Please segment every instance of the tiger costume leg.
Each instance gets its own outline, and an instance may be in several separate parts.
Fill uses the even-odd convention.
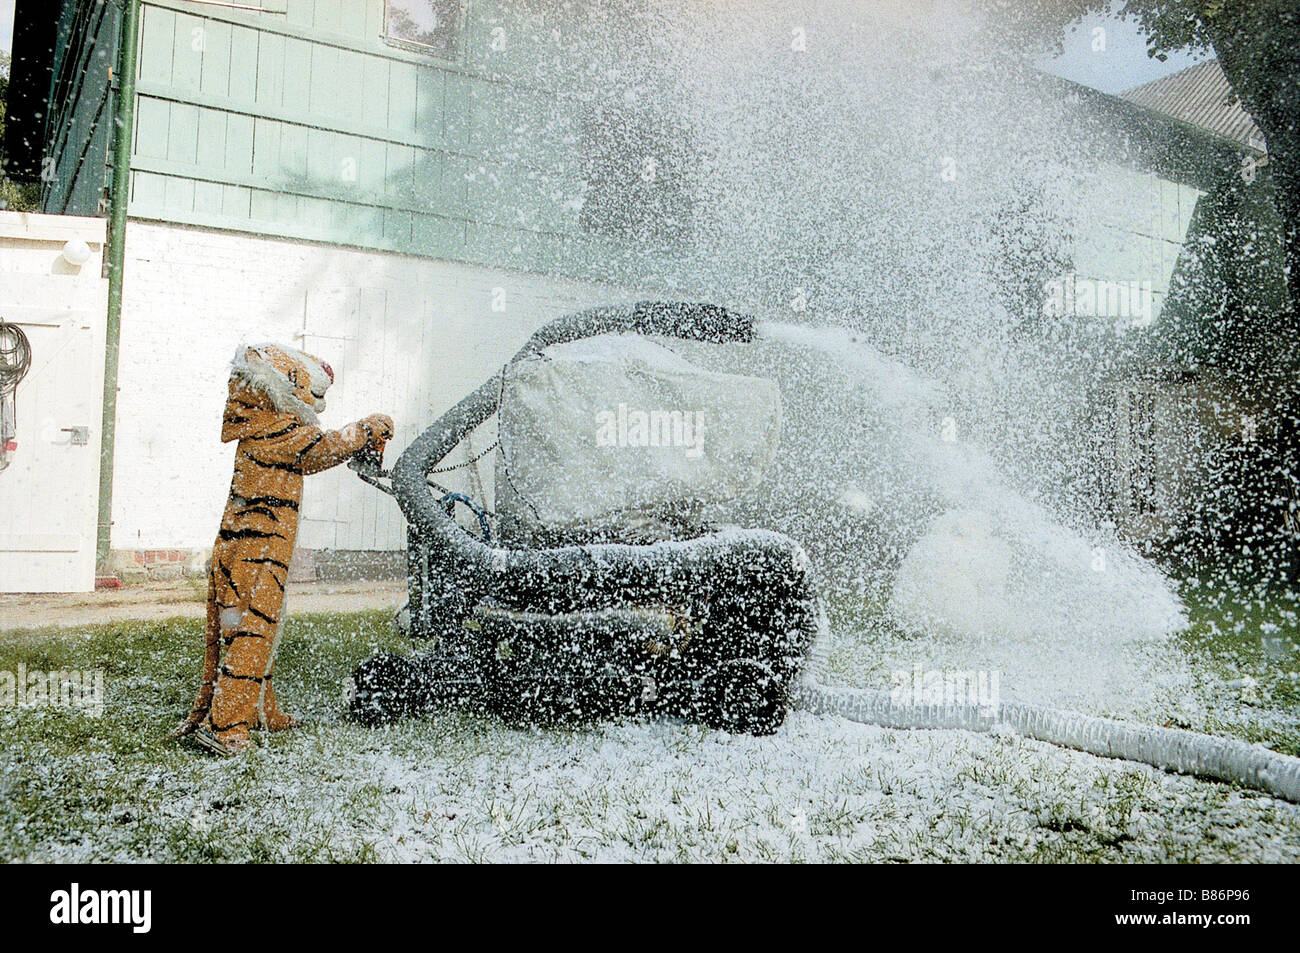
[[[259,728],[272,732],[292,729],[303,724],[300,719],[281,710],[272,685],[272,677],[274,670],[276,653],[273,653],[270,669],[265,677],[262,703],[259,713]],[[278,629],[282,630],[286,613],[285,598],[282,597],[280,608],[280,620]],[[278,647],[281,632],[277,630],[276,644]]]
[[[207,616],[205,630],[204,660],[199,691],[189,715],[173,733],[171,737],[179,737],[192,733],[202,724],[210,712],[218,680],[223,642],[237,631],[246,609],[240,607],[231,582],[225,579],[223,570],[219,571],[214,553],[214,562],[209,576]],[[299,726],[301,720],[280,710],[268,673],[264,680],[264,691],[258,726],[270,731],[286,730]],[[221,572],[224,584],[219,594],[216,576]],[[283,624],[283,598],[277,611]],[[222,627],[223,613],[228,623],[224,634]]]
[[[250,731],[267,723],[266,689],[281,631],[280,618],[284,583],[277,575],[275,566],[256,563],[244,558],[236,564],[244,571],[231,571],[229,591],[238,601],[222,611],[221,645],[224,649],[207,714],[196,730],[196,739],[206,747],[225,753],[236,753],[250,746]],[[276,707],[270,720],[285,728],[290,720]]]
[[[264,683],[264,694],[259,727],[272,732],[291,729],[302,725],[301,719],[284,712],[279,707],[271,683],[271,675],[267,674]],[[274,659],[272,659],[272,670],[274,667]]]

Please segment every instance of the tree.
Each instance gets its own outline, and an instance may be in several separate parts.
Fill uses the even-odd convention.
[[[1214,51],[1233,91],[1266,138],[1276,208],[1282,223],[1282,246],[1292,311],[1300,305],[1300,5],[1294,0],[1118,0],[1118,15],[1136,21],[1147,35],[1148,55],[1164,61],[1170,52],[1186,48]],[[1065,29],[1088,14],[1110,11],[1117,0],[981,0],[981,4],[1010,42],[1061,49]]]
[[[7,103],[11,61],[9,55],[0,52],[0,210],[32,211],[39,207],[39,189],[34,186],[12,181],[4,175],[5,159],[3,133],[7,111]]]

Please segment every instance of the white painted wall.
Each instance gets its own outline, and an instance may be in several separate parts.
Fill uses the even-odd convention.
[[[388,463],[440,414],[494,373],[541,323],[582,307],[646,297],[616,288],[400,255],[132,220],[128,228],[112,532],[113,549],[192,549],[211,546],[228,492],[234,447],[218,442],[229,361],[239,343],[276,341],[304,348],[331,363],[338,375],[321,422],[338,427],[369,412],[389,412],[398,424]],[[393,550],[406,548],[398,505],[341,468],[308,478],[298,545],[307,549]],[[504,310],[493,310],[494,292],[504,292]]]
[[[1159,318],[1196,206],[1204,192],[1160,177],[1153,173],[1129,169],[1113,163],[1100,163],[1096,172],[1079,185],[1072,195],[1076,210],[1073,256],[1076,277],[1097,281],[1150,283],[1153,298],[1151,320]]]

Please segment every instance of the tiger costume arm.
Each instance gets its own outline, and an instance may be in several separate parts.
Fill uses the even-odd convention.
[[[384,415],[372,415],[336,431],[327,431],[317,426],[299,425],[289,432],[273,439],[258,448],[258,457],[269,462],[293,466],[306,475],[317,473],[343,463],[367,446],[379,448],[394,435],[392,420]]]

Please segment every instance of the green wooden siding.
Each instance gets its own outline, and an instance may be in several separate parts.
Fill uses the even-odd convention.
[[[67,0],[59,6],[51,90],[46,98],[51,107],[45,123],[45,141],[42,157],[42,209],[48,213],[93,216],[102,214],[107,185],[106,170],[111,143],[112,117],[115,99],[110,84],[110,72],[116,60],[119,17],[116,5],[91,3],[86,0]]]
[[[467,0],[460,62],[442,62],[383,40],[384,0],[264,0],[287,11],[283,16],[201,7],[178,0],[155,0],[144,4],[130,214],[143,217],[398,251],[532,270],[592,275],[617,278],[618,264],[635,268],[642,254],[581,230],[578,219],[584,188],[577,151],[579,115],[562,95],[563,23],[549,12],[545,30],[517,28],[494,0]],[[491,50],[492,28],[510,25],[506,50]]]

